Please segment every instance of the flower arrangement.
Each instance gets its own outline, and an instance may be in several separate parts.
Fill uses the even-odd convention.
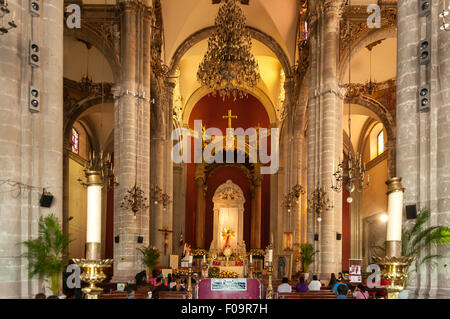
[[[248,252],[248,256],[252,255],[254,257],[252,258],[260,259],[264,259],[266,254],[266,252],[262,249],[251,249],[249,253]]]
[[[220,278],[238,278],[238,274],[236,272],[230,271],[220,271],[219,279]]]
[[[174,269],[172,272],[173,276],[178,277],[186,276],[188,275],[188,271],[187,269],[177,268],[179,269]]]
[[[200,257],[207,256],[208,254],[208,252],[204,249],[199,248],[195,249],[192,253],[193,257]]]
[[[208,270],[208,277],[211,278],[218,278],[220,277],[220,273],[221,273],[219,268],[217,267],[213,267]]]

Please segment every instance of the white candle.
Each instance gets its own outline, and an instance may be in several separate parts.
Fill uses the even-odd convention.
[[[203,263],[206,263],[206,255],[203,255]]]
[[[273,261],[273,250],[271,249],[269,249],[269,252],[268,261],[271,262]]]
[[[253,262],[252,255],[250,255],[250,264],[254,263]]]
[[[387,241],[401,241],[402,223],[403,196],[403,191],[396,191],[389,194],[388,199],[388,214],[387,237]]]
[[[86,243],[101,243],[101,207],[102,187],[98,185],[92,185],[87,187],[87,232]]]
[[[189,263],[192,264],[193,262],[193,257],[191,254],[189,257]]]

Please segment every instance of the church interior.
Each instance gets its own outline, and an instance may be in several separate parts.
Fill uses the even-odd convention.
[[[295,287],[300,278],[308,283],[316,277],[327,287],[335,275],[352,289],[378,271],[382,285],[368,290],[371,298],[397,298],[406,290],[408,298],[450,298],[450,38],[447,0],[195,0],[1,0],[0,18],[0,298],[34,298],[39,294],[60,296],[74,293],[67,279],[76,264],[81,271],[82,294],[92,298],[127,298],[122,285],[136,286],[144,270],[148,281],[133,293],[158,296],[153,287],[172,279],[175,288],[183,281],[183,294],[167,293],[166,298],[214,298],[215,285],[226,285],[231,297],[244,285],[248,294],[258,285],[257,298],[314,299],[313,293],[299,292],[289,296],[278,288],[286,280]],[[60,271],[39,270],[38,261],[52,254],[54,248]],[[325,289],[316,299],[337,298]],[[394,264],[398,273],[389,272]]]

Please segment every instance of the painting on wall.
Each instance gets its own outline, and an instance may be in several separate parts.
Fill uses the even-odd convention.
[[[274,278],[277,279],[281,279],[285,277],[289,279],[291,279],[292,271],[292,255],[276,255],[275,259],[274,268]]]

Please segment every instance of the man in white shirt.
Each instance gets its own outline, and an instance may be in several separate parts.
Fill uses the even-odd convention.
[[[321,286],[322,286],[320,281],[317,279],[317,275],[315,275],[314,274],[313,279],[308,286],[309,291],[320,291]]]
[[[282,285],[281,283],[278,287],[278,292],[281,293],[291,293],[292,291],[292,287],[288,282],[288,277],[287,279],[286,277],[282,279]]]

